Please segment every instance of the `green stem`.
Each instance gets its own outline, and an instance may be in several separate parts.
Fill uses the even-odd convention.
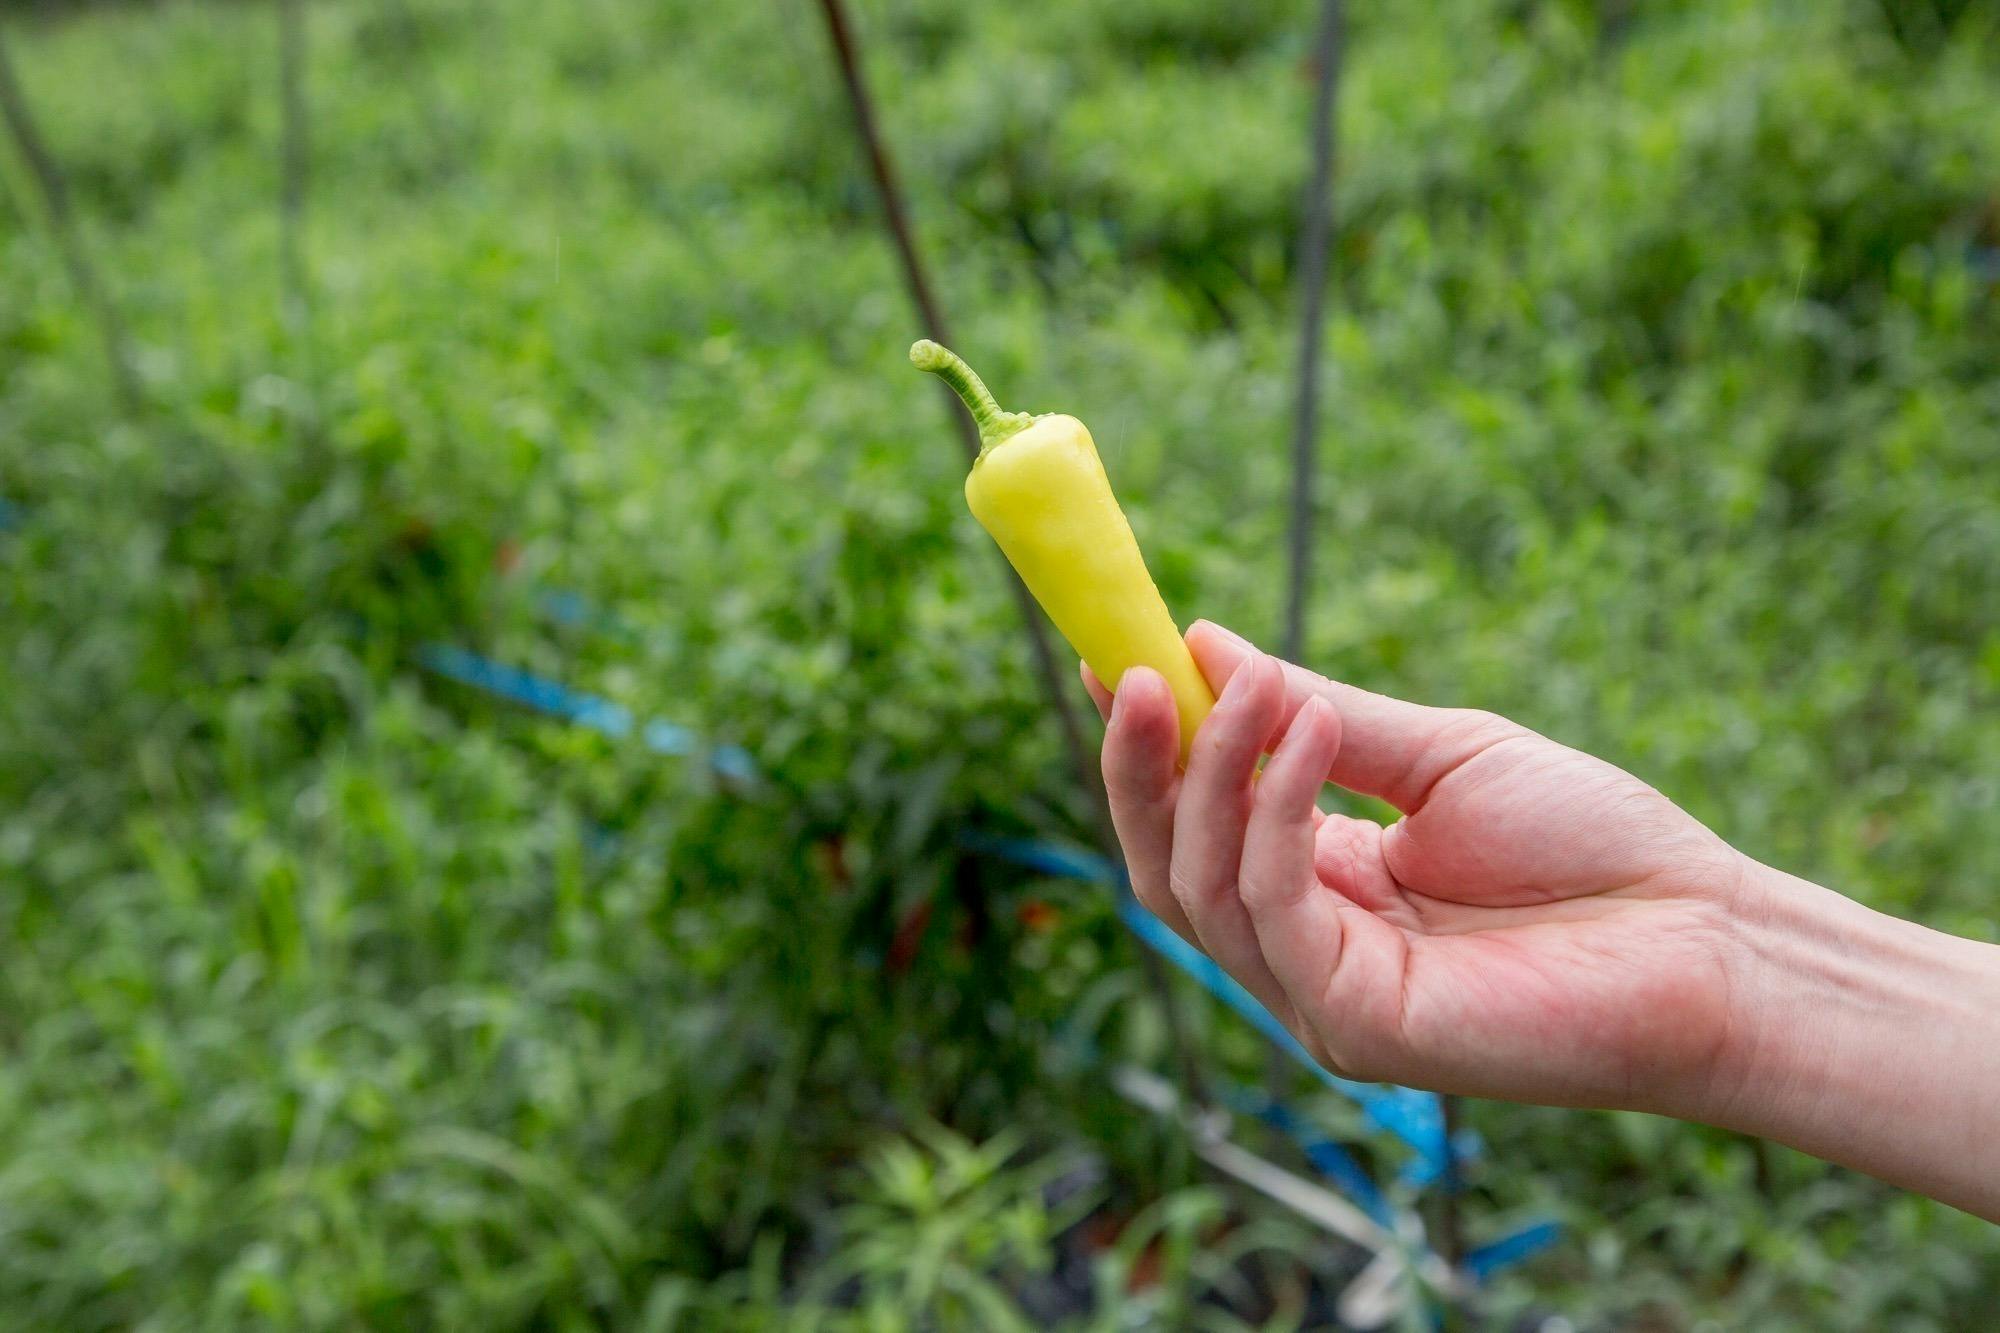
[[[909,354],[912,364],[943,379],[963,400],[978,426],[982,456],[994,446],[1032,425],[1036,418],[1033,414],[1004,411],[979,377],[961,357],[935,342],[925,338],[913,344]]]

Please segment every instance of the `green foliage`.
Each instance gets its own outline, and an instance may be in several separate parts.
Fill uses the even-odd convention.
[[[1096,1319],[1305,1318],[1303,1297],[1249,1314],[1235,1245],[1297,1271],[1325,1258],[1268,1209],[1194,1185],[1177,1143],[1060,1055],[1082,1034],[1111,1055],[1163,1064],[1162,1022],[1100,894],[966,858],[961,830],[1084,830],[990,546],[961,513],[961,463],[932,389],[902,362],[913,330],[809,6],[336,0],[310,6],[312,322],[279,318],[275,26],[268,6],[198,2],[4,15],[9,45],[135,340],[148,410],[124,420],[18,159],[0,159],[0,495],[24,507],[0,558],[0,1308],[36,1327],[140,1327],[988,1325],[1014,1320],[1070,1216],[1043,1188],[1078,1140],[1094,1143],[1142,1217],[1094,1261]],[[1405,696],[1488,706],[1633,768],[1754,854],[1943,928],[1993,938],[2000,648],[1990,581],[2000,562],[1996,20],[1990,4],[1437,2],[1351,6],[1312,661]],[[1133,0],[998,5],[882,0],[860,7],[873,76],[962,345],[1011,406],[1071,410],[1091,423],[1173,606],[1269,638],[1277,611],[1309,6]],[[1564,1217],[1572,1239],[1489,1294],[1496,1315],[1539,1303],[1618,1327],[1962,1328],[2000,1301],[1994,1231],[1791,1154],[1643,1117],[1476,1106],[1490,1152],[1466,1209],[1475,1240],[1536,1211]],[[745,801],[688,765],[506,711],[420,674],[413,652],[440,637],[473,643],[756,752],[771,781]],[[529,584],[577,588],[617,613],[616,632],[555,626],[533,613]],[[1263,1050],[1226,1016],[1189,1007],[1212,1066],[1257,1078]]]

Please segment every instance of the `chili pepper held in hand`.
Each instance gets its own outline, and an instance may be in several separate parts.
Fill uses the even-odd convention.
[[[1157,670],[1167,681],[1177,704],[1183,762],[1198,726],[1214,706],[1214,697],[1189,652],[1150,575],[1087,429],[1072,416],[1004,412],[965,361],[935,342],[923,339],[910,348],[911,363],[944,379],[966,403],[978,425],[982,447],[964,486],[970,511],[994,539],[1056,627],[1102,682],[1114,689],[1128,668],[1141,665]]]

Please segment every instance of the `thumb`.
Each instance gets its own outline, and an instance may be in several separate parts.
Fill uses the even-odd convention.
[[[1436,708],[1404,701],[1324,678],[1295,664],[1283,663],[1286,699],[1282,717],[1286,727],[1308,699],[1318,697],[1333,705],[1341,720],[1341,744],[1326,776],[1341,786],[1385,800],[1407,814],[1419,809],[1440,778],[1499,741],[1529,734],[1524,728],[1488,712],[1466,709]],[[1261,652],[1248,641],[1217,624],[1197,620],[1186,636],[1189,651],[1215,691],[1219,692],[1238,668]]]

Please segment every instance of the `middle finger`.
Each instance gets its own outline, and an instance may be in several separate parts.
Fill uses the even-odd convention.
[[[1261,654],[1234,673],[1215,708],[1196,735],[1176,805],[1169,881],[1172,892],[1207,952],[1282,1019],[1288,1010],[1283,991],[1269,971],[1239,891],[1239,872],[1259,757],[1267,750],[1283,719],[1284,680],[1275,660]]]

